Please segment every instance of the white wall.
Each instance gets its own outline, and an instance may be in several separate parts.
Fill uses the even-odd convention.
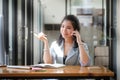
[[[120,0],[117,0],[117,30],[116,28],[117,32],[117,55],[116,53],[117,59],[115,60],[117,60],[116,64],[117,62],[117,80],[120,80],[120,58],[119,60],[120,56],[120,16],[119,18],[120,14],[120,9],[119,11],[120,7]]]
[[[48,24],[53,24],[51,23],[58,24],[59,24],[65,15],[65,0],[43,0],[42,3],[44,7],[44,22]]]
[[[2,14],[2,0],[0,0],[0,14]]]

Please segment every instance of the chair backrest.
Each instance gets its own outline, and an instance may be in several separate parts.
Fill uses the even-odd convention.
[[[98,46],[96,47],[95,48],[94,61],[94,65],[103,66],[108,67],[109,65],[109,47],[107,46]]]

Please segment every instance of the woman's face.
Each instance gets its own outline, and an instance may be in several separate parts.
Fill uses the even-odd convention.
[[[72,33],[74,30],[73,26],[72,25],[71,21],[67,20],[64,20],[61,26],[60,31],[63,38],[72,38]]]

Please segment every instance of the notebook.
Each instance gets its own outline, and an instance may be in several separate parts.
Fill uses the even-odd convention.
[[[20,69],[31,69],[33,68],[29,66],[25,66],[13,65],[7,65],[7,68]]]

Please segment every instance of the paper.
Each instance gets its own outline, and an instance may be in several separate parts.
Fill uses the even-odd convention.
[[[18,69],[33,69],[29,66],[21,66],[15,65],[17,66],[11,65],[7,65],[7,68],[11,68]]]
[[[36,65],[32,65],[32,67],[36,67],[47,68],[58,68],[66,66],[63,64],[34,64]]]

